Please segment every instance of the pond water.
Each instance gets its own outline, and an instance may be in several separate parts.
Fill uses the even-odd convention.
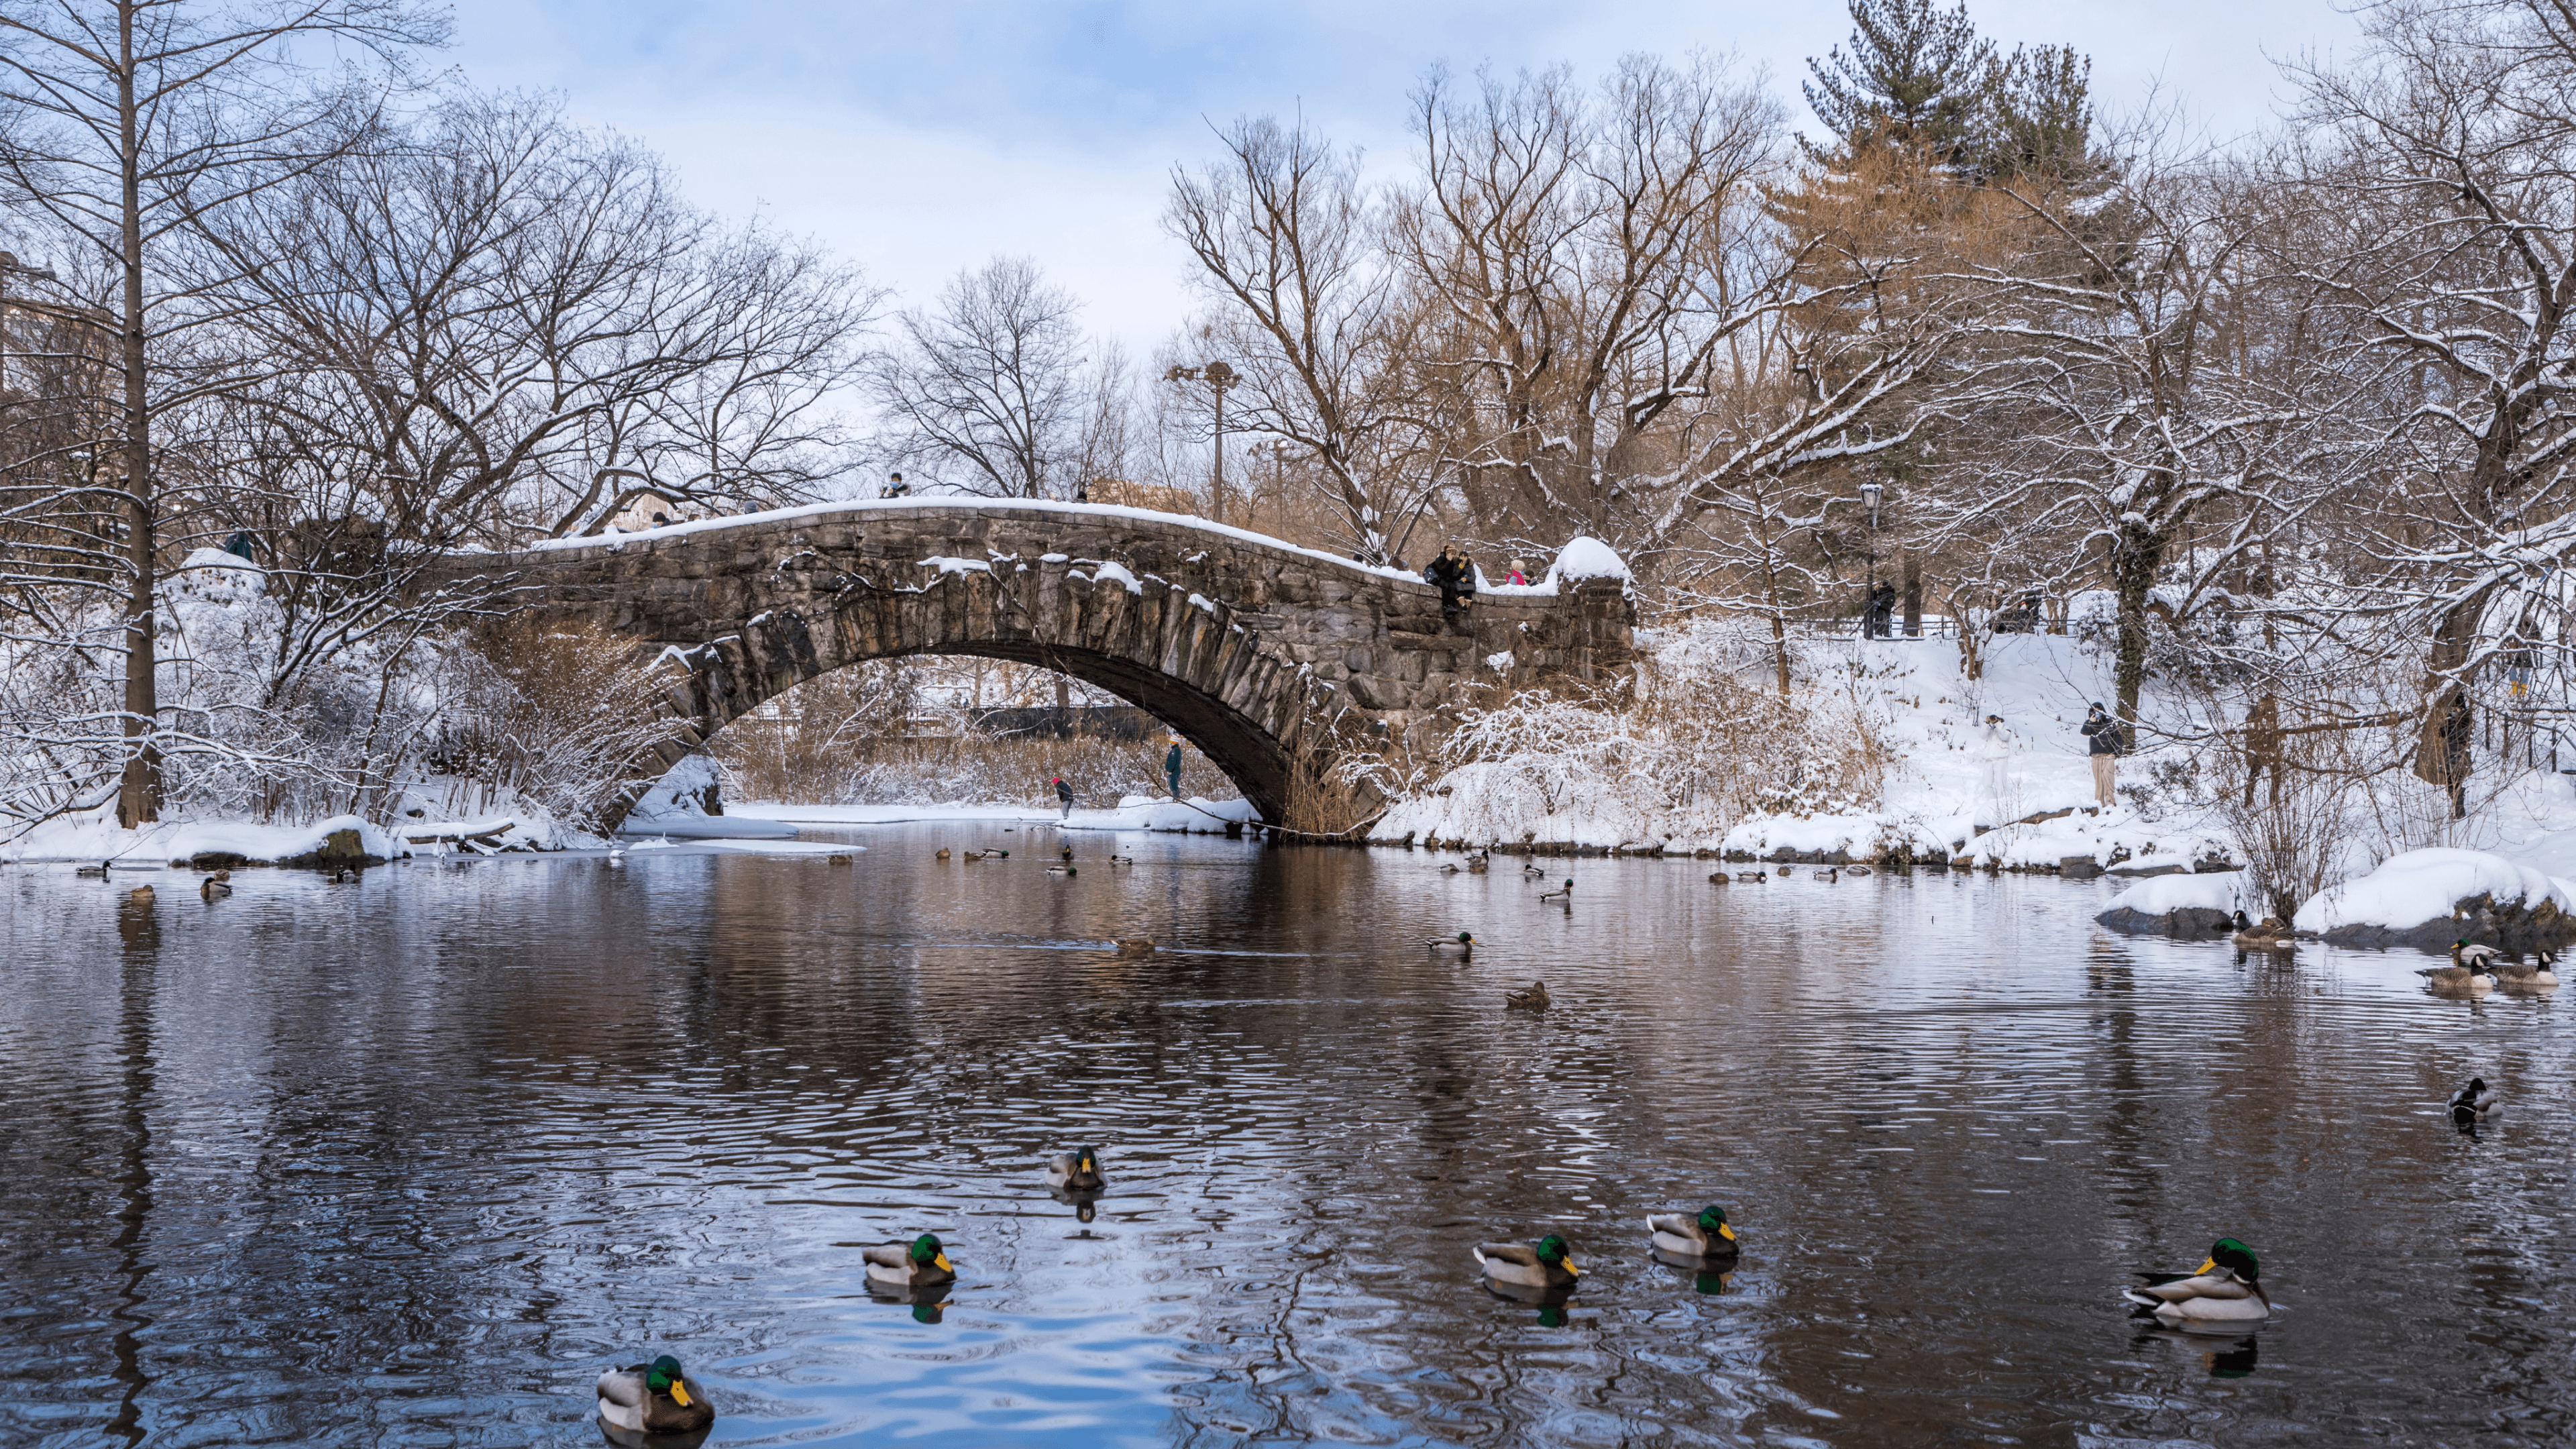
[[[2404,957],[2306,948],[2288,966],[2210,946],[2111,937],[2091,923],[2116,883],[1929,875],[1713,886],[1691,861],[1549,861],[1579,882],[1570,909],[1541,904],[1518,862],[1447,876],[1433,855],[1194,839],[1078,836],[1079,876],[1046,876],[1052,830],[920,825],[868,830],[856,861],[659,852],[380,868],[353,886],[258,870],[213,904],[172,871],[148,908],[62,867],[0,873],[0,1093],[11,1151],[0,1189],[0,1439],[12,1444],[598,1444],[597,1371],[674,1352],[719,1408],[723,1444],[1972,1444],[2563,1443],[2576,1436],[2567,1007],[2546,997],[2431,998]],[[2222,1234],[2255,1247],[2278,1314],[2248,1341],[2170,1336],[2129,1319],[2114,1293],[2130,1269],[2193,1267]],[[1556,1233],[1572,1243],[1582,1286],[1561,1310],[1485,1290],[1470,1245]],[[1732,1274],[1691,1274],[1648,1256],[1645,1213],[1725,1204],[1746,1245]],[[858,1249],[927,1230],[941,1236],[961,1276],[939,1306],[872,1298]],[[1111,1183],[1090,1221],[1043,1190],[1044,1156],[1096,1143]],[[2454,1133],[2440,1104],[2473,1071],[2509,1103],[2476,1140]],[[1504,1009],[1502,994],[1541,977],[1555,1000],[1543,1017]],[[1010,861],[936,863],[939,844],[1009,846]],[[1421,944],[1463,928],[1487,943],[1463,964]],[[1145,958],[1103,949],[1131,934],[1165,943]]]

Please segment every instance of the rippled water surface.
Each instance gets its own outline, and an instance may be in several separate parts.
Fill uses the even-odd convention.
[[[1044,876],[1052,832],[917,826],[868,831],[856,861],[663,853],[380,868],[355,886],[260,870],[212,905],[172,871],[148,908],[61,868],[0,873],[0,1098],[11,1148],[0,1184],[0,1439],[13,1444],[594,1444],[597,1370],[674,1351],[720,1407],[714,1443],[1936,1444],[2566,1443],[2573,1436],[2567,1006],[2546,998],[2432,999],[2400,957],[2306,949],[2286,968],[2213,946],[2117,939],[2090,923],[2111,883],[1922,876],[1710,886],[1705,863],[1579,860],[1573,908],[1542,906],[1514,863],[1451,877],[1425,854],[1128,837],[1135,867]],[[2127,1319],[2113,1293],[2128,1269],[2192,1267],[2221,1233],[2255,1245],[2279,1314],[2251,1343],[2163,1336]],[[1573,1242],[1583,1285],[1561,1312],[1488,1294],[1469,1246],[1554,1231]],[[1662,1267],[1645,1252],[1644,1213],[1727,1204],[1747,1247],[1724,1279]],[[944,1306],[872,1299],[858,1246],[935,1230],[961,1270]],[[1112,1185],[1088,1223],[1042,1188],[1042,1157],[1097,1142]],[[2439,1104],[2473,1070],[2510,1102],[2477,1141],[2453,1133]],[[1428,957],[1421,942],[1463,928],[1487,941],[1468,964]],[[934,845],[1013,844],[1011,862],[934,863]],[[1556,998],[1542,1020],[1501,1004],[1533,976]],[[1123,934],[1166,943],[1141,960],[1102,949]]]

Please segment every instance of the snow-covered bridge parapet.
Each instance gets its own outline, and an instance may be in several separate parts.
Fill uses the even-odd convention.
[[[733,720],[801,681],[868,659],[921,654],[977,655],[1060,669],[1154,712],[1222,768],[1269,822],[1288,823],[1298,778],[1325,779],[1348,750],[1456,703],[1527,688],[1610,685],[1629,667],[1635,619],[1623,569],[1603,545],[1578,539],[1539,585],[1483,592],[1460,625],[1444,625],[1438,592],[1410,574],[1372,567],[1201,520],[1131,509],[1048,503],[898,500],[778,511],[598,539],[570,540],[514,554],[457,556],[452,571],[507,583],[523,606],[590,622],[654,648],[674,670],[668,706],[689,726],[663,756],[674,762]]]

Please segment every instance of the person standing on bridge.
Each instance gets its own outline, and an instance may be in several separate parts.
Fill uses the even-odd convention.
[[[1444,545],[1440,554],[1424,571],[1422,578],[1440,591],[1444,626],[1453,626],[1459,622],[1466,608],[1470,606],[1475,590],[1473,568],[1453,545]]]
[[[1181,799],[1180,780],[1183,759],[1180,739],[1177,735],[1170,737],[1170,747],[1164,760],[1164,772],[1167,778],[1170,795],[1176,802]]]
[[[1073,791],[1060,775],[1053,779],[1053,787],[1061,806],[1062,814],[1060,818],[1068,820],[1074,799]]]
[[[892,473],[888,483],[881,489],[880,497],[887,499],[906,497],[910,491],[902,473],[898,471]]]

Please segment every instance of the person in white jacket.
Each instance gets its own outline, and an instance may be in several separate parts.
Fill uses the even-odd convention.
[[[1989,713],[1983,723],[1980,748],[1983,767],[1980,796],[1977,806],[1978,823],[1986,829],[1999,828],[2013,819],[2013,794],[2011,771],[2012,734],[2000,716]]]

